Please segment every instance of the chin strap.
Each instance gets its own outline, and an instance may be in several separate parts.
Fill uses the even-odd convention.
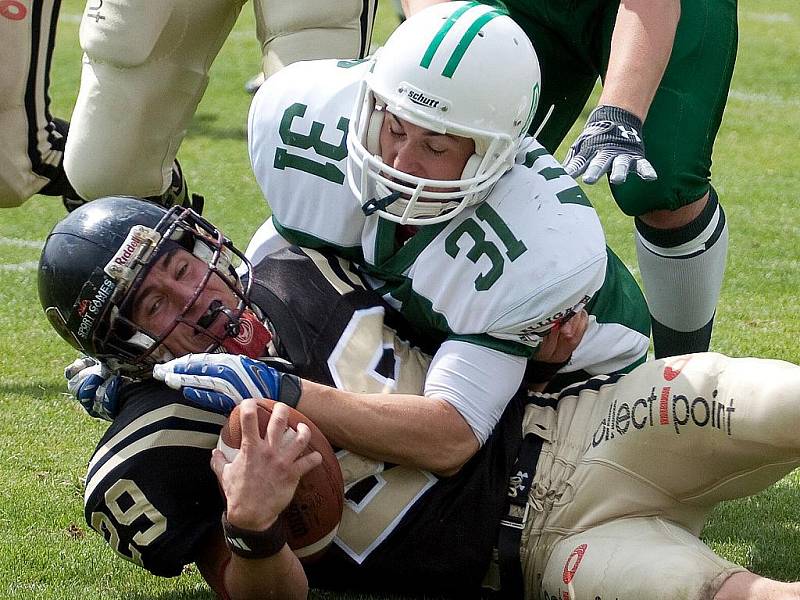
[[[362,210],[366,216],[370,216],[379,210],[386,210],[386,208],[401,197],[401,192],[396,191],[380,199],[374,198],[362,205]]]
[[[223,342],[222,346],[226,352],[233,354],[243,354],[251,358],[258,358],[264,355],[273,338],[272,332],[258,317],[252,310],[246,308],[239,318],[234,321],[227,312],[222,311],[230,321],[226,328],[228,335]]]

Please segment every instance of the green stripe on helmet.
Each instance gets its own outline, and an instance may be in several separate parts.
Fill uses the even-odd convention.
[[[478,2],[471,2],[452,13],[434,37],[422,59],[420,66],[424,68],[429,67],[433,57],[438,49],[444,38],[452,27],[457,19],[461,17],[467,10],[480,5]]]
[[[462,37],[444,68],[442,75],[445,77],[451,78],[463,57],[468,47],[477,35],[482,27],[491,20],[504,14],[504,13],[496,11],[492,11],[482,15],[471,25]]]

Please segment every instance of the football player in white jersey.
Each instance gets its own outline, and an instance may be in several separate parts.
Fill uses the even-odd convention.
[[[441,344],[428,374],[421,405],[434,399],[448,407],[449,417],[439,424],[474,450],[484,442],[519,383],[543,378],[534,358],[542,337],[585,306],[590,318],[584,339],[556,379],[561,383],[599,373],[625,372],[644,360],[649,342],[649,319],[643,296],[628,270],[607,247],[597,215],[585,195],[554,158],[525,133],[536,106],[540,83],[535,51],[524,33],[501,9],[461,1],[436,6],[401,24],[373,59],[365,61],[314,61],[294,64],[269,79],[255,96],[249,119],[249,150],[255,175],[273,211],[272,218],[256,236],[248,252],[258,257],[261,243],[271,248],[275,233],[304,247],[329,248],[359,263],[376,290],[422,332]]]
[[[162,0],[146,3],[129,0],[87,1],[80,28],[80,40],[84,55],[80,91],[72,117],[72,129],[66,145],[65,168],[72,184],[84,198],[92,199],[111,194],[125,193],[142,197],[159,196],[180,185],[173,170],[176,154],[208,83],[209,70],[246,0]],[[270,75],[291,62],[333,56],[360,57],[366,55],[370,42],[377,0],[305,0],[290,3],[279,0],[254,0],[256,33],[262,47],[264,72]]]

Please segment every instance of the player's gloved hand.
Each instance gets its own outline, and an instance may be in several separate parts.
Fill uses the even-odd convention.
[[[571,146],[564,162],[564,170],[575,179],[583,173],[583,183],[593,184],[604,174],[610,172],[609,178],[612,185],[624,182],[632,169],[644,180],[654,180],[658,177],[652,166],[646,158],[644,144],[641,137],[642,123],[640,119],[631,113],[621,108],[601,105],[594,109],[590,115],[582,132]]]
[[[166,383],[170,388],[182,390],[183,396],[190,402],[205,409],[227,415],[245,398],[269,398],[295,407],[300,397],[300,382],[296,376],[281,372],[272,367],[243,355],[236,355],[217,353],[200,353],[187,355],[156,366],[153,370],[153,377]]]
[[[122,377],[111,372],[106,365],[87,355],[76,360],[65,368],[64,374],[66,379],[69,392],[74,395],[89,415],[96,418],[113,421],[119,410],[120,387],[122,383]]]

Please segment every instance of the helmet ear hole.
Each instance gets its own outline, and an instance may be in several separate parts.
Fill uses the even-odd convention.
[[[480,155],[476,154],[472,154],[467,161],[461,176],[461,179],[468,179],[473,177],[476,175],[484,157]]]
[[[374,155],[381,155],[380,140],[380,134],[385,115],[384,110],[373,108],[370,115],[366,134],[365,145],[368,151]]]

